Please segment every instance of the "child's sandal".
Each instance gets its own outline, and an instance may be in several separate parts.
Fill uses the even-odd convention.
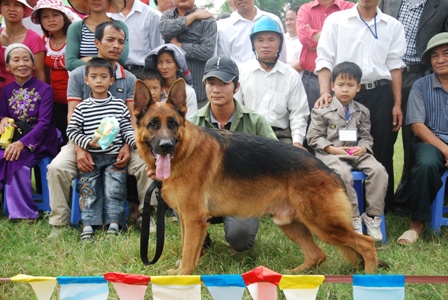
[[[92,231],[83,231],[80,236],[80,240],[81,242],[88,241],[93,241],[94,237],[94,232]]]
[[[112,227],[108,227],[110,228],[106,231],[106,235],[109,236],[118,236],[119,234],[119,229]]]

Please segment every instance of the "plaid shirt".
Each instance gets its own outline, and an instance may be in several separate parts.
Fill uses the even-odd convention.
[[[421,64],[421,59],[418,55],[416,49],[416,37],[418,29],[418,24],[425,5],[428,0],[403,0],[398,15],[398,19],[404,27],[407,46],[405,55],[402,58],[407,66]]]
[[[198,8],[195,6],[183,16],[179,16],[176,8],[163,12],[160,22],[160,31],[162,36],[166,43],[169,43],[175,36],[181,44],[182,42],[182,48],[186,53],[187,63],[191,72],[193,81],[193,87],[196,93],[198,101],[207,99],[202,81],[205,65],[208,60],[213,56],[215,52],[217,33],[217,25],[215,19],[211,18],[203,20],[196,20],[187,27],[185,25],[187,16],[195,11]]]

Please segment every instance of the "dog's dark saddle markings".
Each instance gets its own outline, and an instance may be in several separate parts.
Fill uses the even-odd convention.
[[[268,214],[273,215],[273,220],[289,238],[300,246],[304,254],[304,262],[292,272],[301,272],[325,261],[326,255],[315,243],[312,233],[324,242],[337,246],[345,257],[353,266],[363,259],[367,273],[375,273],[377,269],[377,258],[373,238],[355,233],[351,224],[351,206],[346,194],[344,185],[340,178],[320,161],[305,151],[290,145],[249,134],[201,128],[187,121],[185,115],[187,110],[185,84],[181,78],[172,85],[167,101],[163,103],[154,102],[148,89],[143,82],[137,81],[135,89],[134,104],[134,114],[137,119],[138,129],[136,135],[137,147],[140,155],[163,183],[162,194],[165,200],[179,215],[182,238],[182,260],[177,273],[186,275],[192,274],[198,263],[201,249],[211,217],[222,216],[256,217]]]

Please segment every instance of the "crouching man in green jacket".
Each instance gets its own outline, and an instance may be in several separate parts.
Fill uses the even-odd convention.
[[[203,81],[209,102],[201,109],[188,119],[190,121],[199,126],[210,128],[216,128],[242,132],[258,135],[273,139],[277,139],[275,134],[271,127],[264,118],[246,107],[234,99],[233,97],[240,87],[239,80],[239,70],[233,59],[221,56],[210,58],[206,64],[204,72]],[[212,218],[211,224],[224,223],[225,237],[231,249],[240,252],[253,248],[255,243],[255,239],[259,225],[259,218],[240,219],[232,216],[227,216],[220,218]],[[211,246],[211,240],[208,233],[204,243],[204,248]]]

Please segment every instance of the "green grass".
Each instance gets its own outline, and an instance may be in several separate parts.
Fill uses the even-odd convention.
[[[167,221],[165,247],[162,256],[156,265],[146,267],[141,263],[139,254],[140,232],[131,226],[127,232],[112,240],[106,239],[104,232],[98,232],[92,244],[80,244],[78,240],[80,232],[76,229],[65,228],[58,239],[46,239],[52,229],[48,222],[48,217],[44,216],[34,225],[10,222],[4,215],[0,219],[0,277],[8,278],[20,273],[37,276],[97,276],[107,272],[118,272],[149,275],[166,275],[165,271],[174,267],[180,255],[180,231],[178,223]],[[298,246],[289,241],[267,216],[261,220],[255,248],[245,253],[235,253],[230,251],[225,241],[222,225],[212,225],[210,230],[213,245],[202,258],[195,274],[241,274],[261,265],[283,274],[303,261],[303,256]],[[385,247],[378,245],[378,257],[390,264],[391,270],[379,270],[380,274],[435,275],[448,275],[448,230],[443,228],[440,236],[436,236],[426,230],[420,240],[408,247],[401,247],[394,242],[409,225],[409,219],[401,218],[387,214],[387,233],[388,243]],[[362,270],[353,268],[345,262],[337,251],[331,246],[318,242],[327,255],[327,260],[319,267],[310,270],[305,274],[338,275],[362,274]],[[448,285],[434,284],[406,284],[406,299],[448,299]],[[0,299],[26,300],[36,298],[30,286],[24,283],[0,282]],[[317,299],[352,299],[352,284],[342,284],[324,283],[320,289]],[[155,249],[155,236],[151,234],[149,255],[151,259]],[[400,159],[395,159],[396,177],[401,175]],[[203,285],[202,294],[204,299],[212,299]],[[396,146],[396,157],[401,155],[400,139]],[[118,299],[111,285],[109,299]],[[146,299],[151,299],[150,292],[152,288],[148,287]],[[285,299],[283,293],[278,291],[279,299]],[[247,290],[243,299],[251,299]],[[57,289],[51,299],[58,299]]]

